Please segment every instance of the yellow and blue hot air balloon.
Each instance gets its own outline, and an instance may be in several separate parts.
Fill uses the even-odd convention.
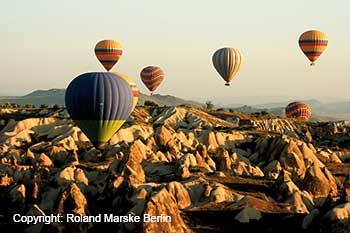
[[[75,78],[69,85],[66,90],[65,101],[68,112],[71,117],[90,140],[96,148],[97,148],[107,142],[118,130],[122,126],[129,115],[130,115],[133,103],[133,95],[129,84],[123,79],[109,72],[92,72],[90,73],[85,73]]]
[[[128,76],[118,72],[112,72],[112,73],[117,75],[118,76],[122,78],[129,83],[130,86],[133,94],[133,101],[132,112],[136,106],[138,101],[139,91],[134,80],[129,77]]]
[[[114,40],[102,40],[97,43],[95,47],[95,54],[97,58],[107,71],[108,71],[117,63],[120,58],[122,54],[122,47],[120,43]]]
[[[143,69],[140,74],[142,82],[144,83],[147,88],[151,91],[151,96],[153,93],[163,81],[165,76],[164,72],[160,67],[154,66],[148,66],[144,68]]]
[[[310,30],[305,32],[300,36],[299,41],[299,47],[310,61],[312,66],[315,65],[315,61],[319,58],[322,53],[326,48],[328,44],[328,39],[327,35],[323,32],[316,30]]]
[[[222,48],[220,49],[219,49],[213,54],[212,59],[213,64],[215,68],[220,75],[226,82],[226,86],[230,86],[230,81],[232,80],[239,70],[243,63],[243,56],[240,50],[235,48]]]

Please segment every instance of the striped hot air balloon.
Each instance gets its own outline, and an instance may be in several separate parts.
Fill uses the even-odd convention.
[[[143,69],[140,74],[142,82],[144,83],[147,88],[151,91],[151,96],[153,93],[158,87],[162,82],[164,79],[165,74],[164,73],[162,69],[156,66],[148,66]]]
[[[300,36],[299,41],[299,46],[308,59],[312,62],[311,63],[310,65],[314,65],[316,60],[319,58],[322,53],[326,48],[328,44],[328,39],[326,34],[320,31],[316,30],[310,30],[305,32]]]
[[[311,109],[308,104],[301,102],[293,102],[289,104],[288,104],[286,108],[285,109],[285,113],[288,118],[299,118],[303,120],[307,121],[311,115]]]
[[[225,86],[229,86],[230,84],[229,82],[232,80],[239,70],[243,63],[243,56],[240,50],[235,48],[221,48],[214,53],[212,57],[212,61],[215,68],[220,75],[226,82]]]
[[[71,117],[90,140],[96,148],[107,142],[118,130],[124,123],[131,112],[133,101],[133,95],[130,86],[126,81],[112,73],[106,72],[94,72],[90,73],[85,73],[75,78],[69,85],[66,90],[65,101],[68,112]]]
[[[112,40],[103,40],[99,42],[98,42],[95,47],[95,54],[97,58],[107,71],[108,71],[117,63],[120,58],[122,54],[122,47],[120,43],[116,41]]]
[[[139,91],[135,83],[131,78],[126,75],[122,74],[118,72],[111,72],[116,75],[117,75],[117,76],[122,78],[129,83],[130,86],[133,94],[133,102],[132,111],[133,111],[137,104],[139,95]]]

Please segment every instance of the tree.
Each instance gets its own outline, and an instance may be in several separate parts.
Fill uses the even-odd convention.
[[[225,111],[226,112],[230,110],[226,108],[225,108],[218,108],[217,111]]]
[[[214,106],[211,101],[208,101],[204,104],[206,104],[206,109],[210,110],[213,109]]]
[[[146,100],[144,103],[145,106],[159,107],[159,105],[152,101],[150,101]]]
[[[54,104],[56,105],[53,105],[52,109],[56,111],[60,109],[60,106],[58,104]]]
[[[3,106],[3,108],[8,108],[9,107],[9,103],[4,103]]]
[[[31,104],[26,104],[22,107],[26,108],[31,109],[35,108],[35,105]]]
[[[41,104],[40,107],[42,109],[47,109],[48,107],[49,106],[45,104]]]
[[[21,106],[19,104],[15,103],[10,103],[11,108],[18,108]]]
[[[262,112],[261,110],[261,116],[270,116],[270,115],[267,111],[263,110]]]

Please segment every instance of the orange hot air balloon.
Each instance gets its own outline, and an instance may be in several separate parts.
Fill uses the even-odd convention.
[[[303,120],[307,121],[311,115],[311,109],[308,104],[307,104],[303,102],[293,102],[289,104],[288,104],[286,108],[285,109],[285,113],[288,118],[299,118]]]
[[[156,66],[148,66],[143,69],[140,74],[142,82],[144,83],[147,88],[151,91],[151,96],[153,93],[158,87],[162,82],[164,79],[164,75],[165,77],[164,71],[160,68]]]
[[[299,46],[300,48],[306,56],[311,62],[311,66],[315,65],[315,62],[325,50],[327,47],[328,43],[328,39],[327,35],[323,32],[316,30],[310,30],[305,32],[300,36],[299,41]]]
[[[122,54],[122,47],[120,43],[114,40],[103,40],[99,42],[98,42],[95,47],[95,54],[97,58],[107,71],[108,71],[117,63],[120,58]]]

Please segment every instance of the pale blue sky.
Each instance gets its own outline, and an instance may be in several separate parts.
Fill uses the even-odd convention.
[[[147,92],[139,77],[140,70],[146,65],[158,65],[164,68],[167,77],[156,93],[174,95],[185,98],[198,97],[212,99],[231,96],[281,96],[304,97],[339,97],[350,98],[350,76],[346,70],[350,65],[349,53],[350,27],[350,1],[346,0],[323,1],[303,0],[284,1],[280,0],[248,1],[218,0],[214,1],[198,0],[179,0],[175,1],[159,0],[60,0],[4,0],[1,5],[0,35],[1,39],[0,49],[1,79],[0,94],[25,94],[35,89],[65,88],[74,77],[81,73],[92,71],[104,71],[94,55],[94,46],[97,41],[107,38],[117,39],[123,46],[125,52],[113,70],[124,73],[133,78],[142,92]],[[246,62],[228,89],[224,83],[211,65],[211,57],[215,50],[224,46],[241,48]],[[299,49],[297,42],[299,35],[309,29],[318,29],[326,32],[329,38],[329,46],[313,68],[308,66],[309,62]]]

